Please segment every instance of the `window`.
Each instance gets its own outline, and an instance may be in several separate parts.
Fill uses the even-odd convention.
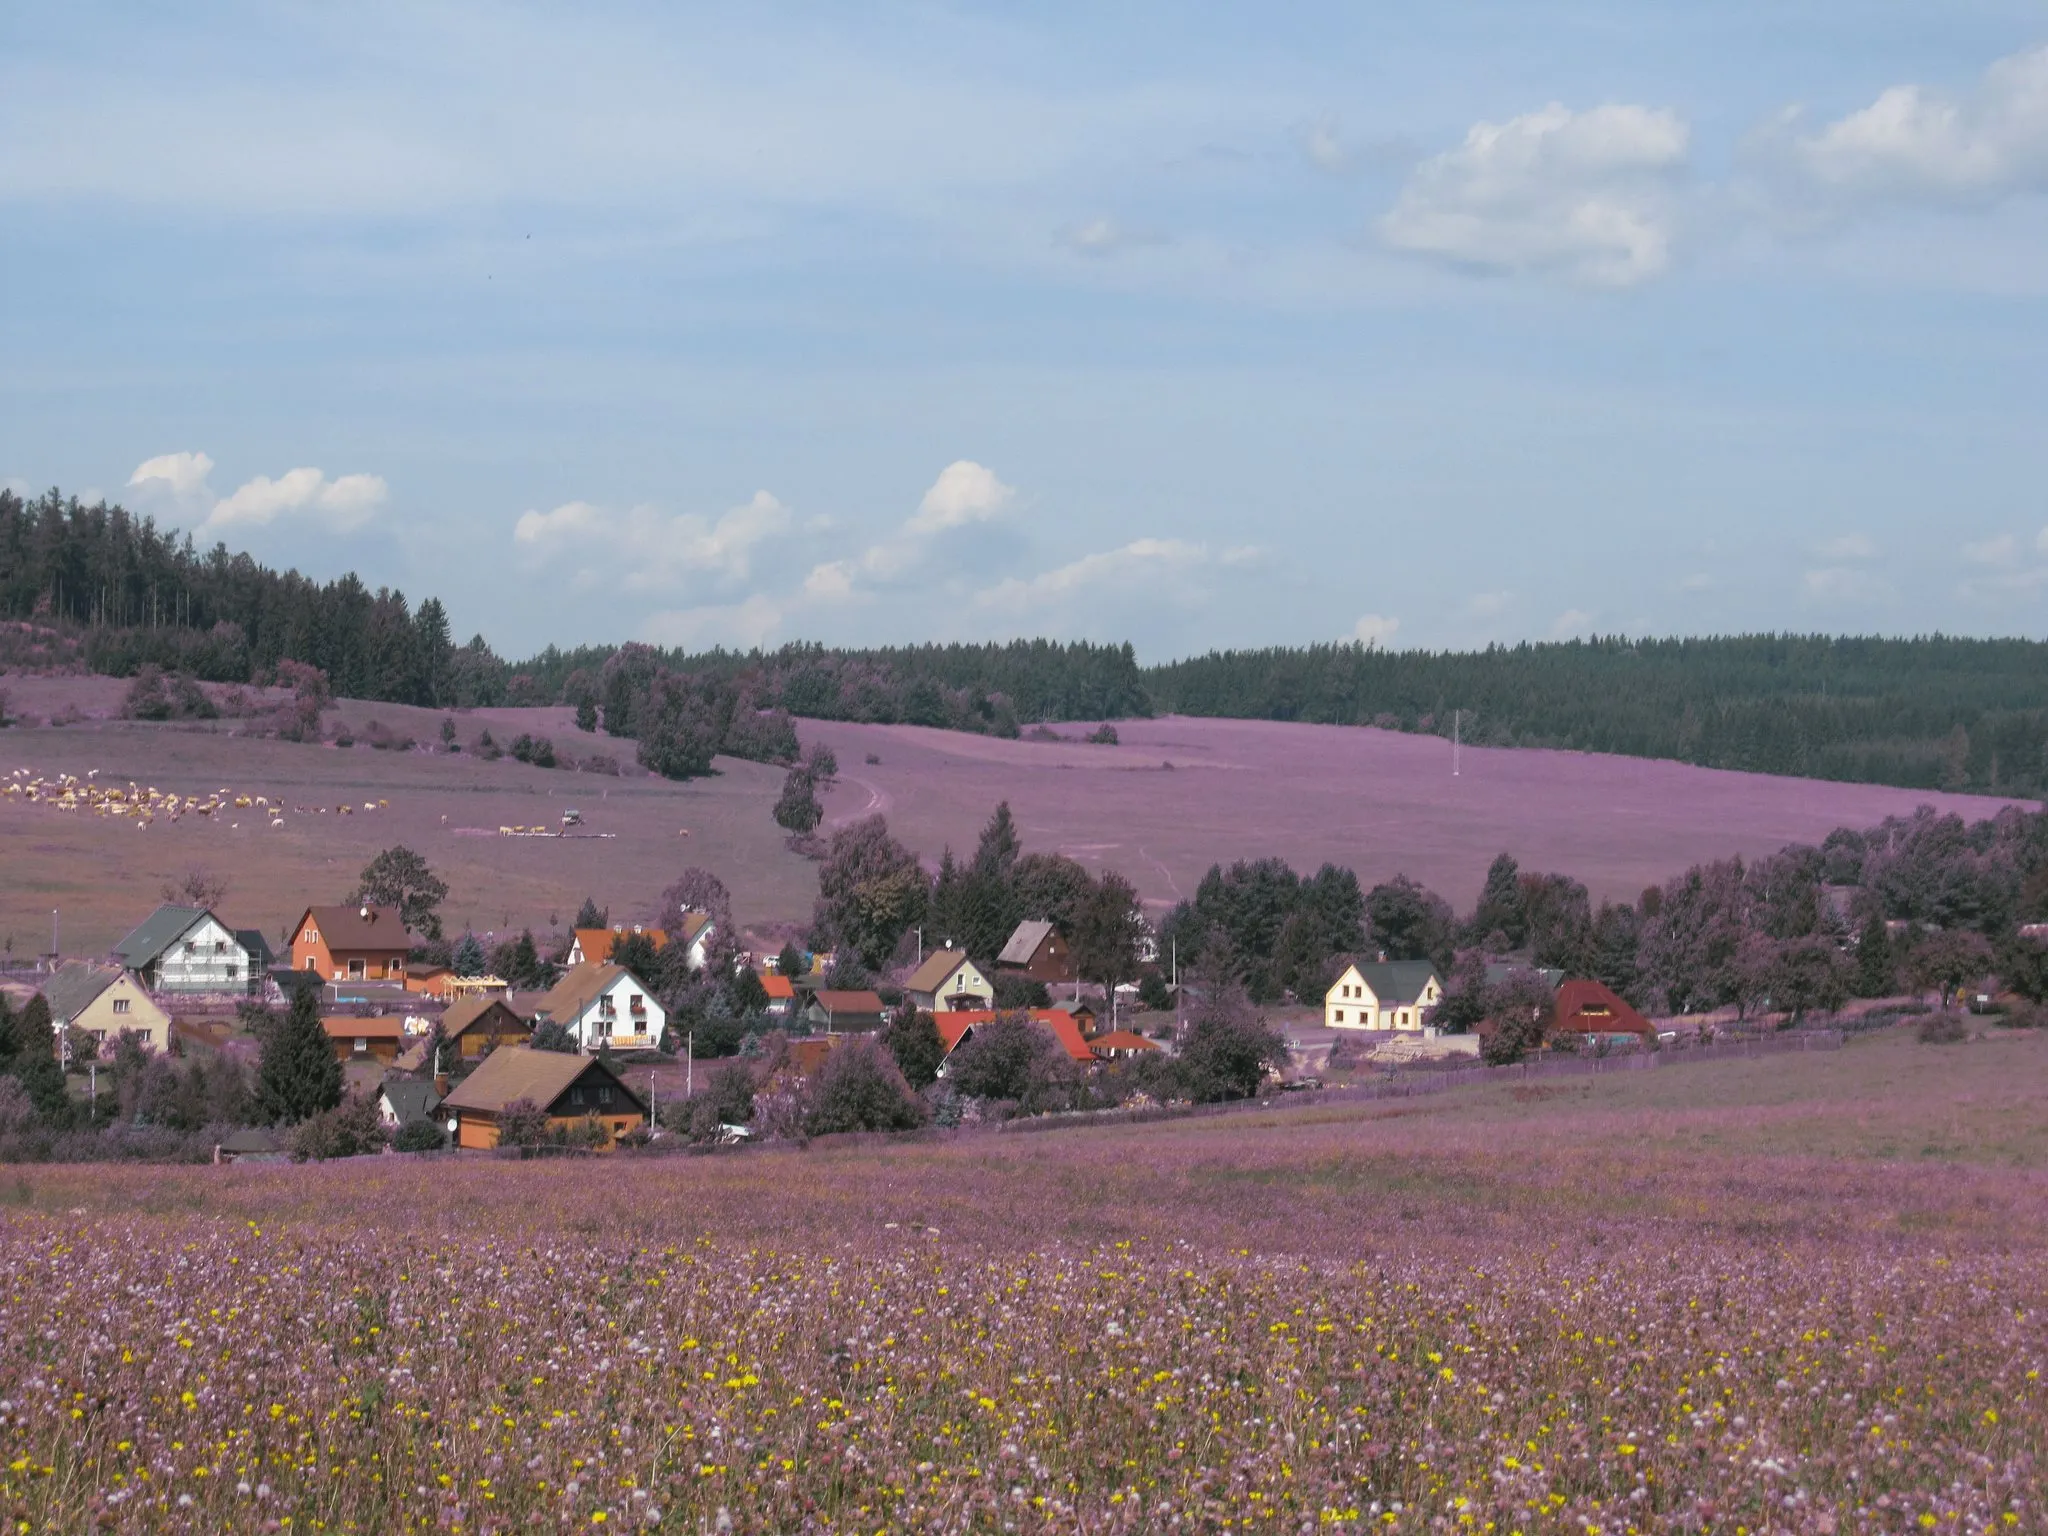
[[[363,1054],[368,1052],[368,1039],[361,1037],[354,1039],[354,1051],[358,1054]]]
[[[112,1011],[117,1015],[124,1015],[130,1012],[130,1000],[126,998],[117,998],[113,1000]]]
[[[1335,1009],[1334,1016],[1334,1022],[1340,1024],[1344,1022],[1345,1017],[1343,1008]]]
[[[570,1098],[570,1102],[574,1105],[581,1106],[584,1102],[584,1090],[579,1087],[571,1089]]]
[[[228,950],[228,946],[226,942],[217,940],[214,944],[214,952],[217,956],[226,954]]]
[[[316,929],[309,925],[304,931],[302,936],[305,942],[309,943],[315,943],[319,942],[319,935]]]
[[[608,1086],[600,1086],[597,1090],[598,1103],[609,1106],[612,1100],[612,1089]]]

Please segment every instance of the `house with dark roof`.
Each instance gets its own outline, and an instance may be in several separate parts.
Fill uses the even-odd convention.
[[[820,989],[812,997],[804,1012],[804,1018],[814,1028],[836,1033],[875,1031],[885,1024],[886,1007],[878,993],[871,990],[848,990]]]
[[[468,1149],[488,1149],[498,1146],[502,1117],[514,1105],[525,1101],[542,1110],[552,1128],[570,1129],[593,1121],[603,1129],[607,1146],[647,1121],[647,1106],[617,1074],[593,1057],[513,1046],[494,1052],[443,1100],[440,1111],[455,1123],[455,1145]]]
[[[665,1009],[650,987],[630,970],[612,963],[591,961],[572,968],[540,999],[531,1016],[535,1026],[549,1021],[567,1028],[582,1050],[593,1052],[608,1044],[613,1050],[656,1049],[668,1024]]]
[[[432,1120],[442,1101],[431,1082],[425,1079],[394,1077],[384,1081],[380,1088],[378,1100],[379,1118],[384,1125],[394,1129],[418,1120]]]
[[[1570,979],[1558,986],[1550,1028],[1553,1033],[1583,1036],[1633,1036],[1647,1045],[1655,1040],[1656,1029],[1644,1016],[1603,983],[1589,979]]]
[[[80,1029],[102,1043],[114,1039],[124,1030],[134,1031],[148,1048],[159,1052],[169,1047],[171,1020],[132,972],[120,966],[69,960],[50,976],[41,989],[57,1029]]]
[[[1071,982],[1076,978],[1071,952],[1066,940],[1050,921],[1033,919],[1019,923],[997,958],[998,971],[1024,976],[1047,984]]]
[[[940,949],[929,955],[905,983],[905,998],[921,1011],[933,1012],[994,1007],[994,987],[961,949]]]
[[[258,931],[231,931],[212,911],[202,907],[165,903],[116,945],[113,954],[122,966],[135,973],[147,990],[168,993],[247,993],[259,987],[272,952]],[[252,951],[251,938],[258,947]]]
[[[1441,1002],[1444,990],[1432,964],[1425,961],[1351,962],[1325,994],[1325,1025],[1335,1029],[1423,1030],[1426,1012]]]
[[[531,1022],[519,1016],[500,994],[485,994],[458,999],[439,1019],[443,1040],[453,1058],[470,1064],[503,1045],[526,1044],[530,1039],[533,1027]]]
[[[402,984],[413,939],[396,907],[362,906],[317,906],[307,908],[293,930],[291,968],[296,971],[313,971],[327,981],[388,980]]]

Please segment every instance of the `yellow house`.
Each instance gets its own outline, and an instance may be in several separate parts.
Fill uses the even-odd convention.
[[[1330,1028],[1422,1031],[1426,1011],[1442,1001],[1443,988],[1429,961],[1352,963],[1325,994],[1325,1024]]]
[[[80,1028],[102,1043],[113,1041],[123,1029],[134,1031],[151,1050],[162,1051],[168,1047],[170,1019],[132,972],[118,966],[72,961],[61,966],[42,990],[57,1028]]]

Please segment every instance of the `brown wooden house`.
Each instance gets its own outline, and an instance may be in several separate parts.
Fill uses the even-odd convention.
[[[464,1062],[473,1062],[504,1045],[525,1045],[531,1037],[533,1024],[518,1015],[500,994],[459,999],[449,1007],[440,1020],[443,1039],[448,1049],[450,1060],[458,1056]]]
[[[1076,978],[1071,952],[1067,942],[1050,921],[1028,919],[1018,925],[998,957],[998,972],[1023,976],[1048,984],[1073,982]]]
[[[338,1059],[345,1064],[354,1061],[373,1060],[385,1066],[392,1065],[406,1045],[405,1020],[397,1016],[376,1017],[323,1017],[322,1024]]]
[[[513,1046],[494,1051],[443,1100],[440,1113],[455,1121],[456,1146],[467,1149],[491,1149],[499,1145],[500,1119],[508,1108],[523,1101],[542,1109],[552,1127],[571,1129],[593,1121],[603,1129],[607,1149],[622,1135],[646,1124],[648,1107],[613,1071],[594,1057]]]

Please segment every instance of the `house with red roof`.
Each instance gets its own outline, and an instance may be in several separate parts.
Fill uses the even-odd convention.
[[[1601,982],[1589,979],[1568,979],[1558,986],[1550,1029],[1551,1033],[1581,1036],[1630,1035],[1647,1044],[1655,1041],[1656,1030],[1638,1011]]]
[[[1033,1009],[1023,1012],[1031,1021],[1047,1028],[1074,1062],[1092,1066],[1098,1058],[1071,1013],[1061,1009]],[[955,1010],[935,1012],[932,1016],[948,1058],[971,1037],[974,1031],[1004,1015],[994,1010]]]

